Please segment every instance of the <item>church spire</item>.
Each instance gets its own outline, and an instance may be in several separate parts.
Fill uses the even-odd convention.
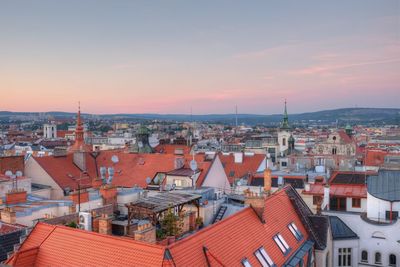
[[[290,128],[289,123],[287,109],[287,102],[285,98],[284,114],[281,128],[284,129],[288,129]]]
[[[83,122],[81,117],[80,102],[78,104],[78,111],[76,120],[75,137],[75,141],[74,145],[70,148],[70,151],[89,151],[91,150],[90,146],[89,146],[85,144],[84,135],[84,131]]]

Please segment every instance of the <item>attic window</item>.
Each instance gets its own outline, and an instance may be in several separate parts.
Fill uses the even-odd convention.
[[[276,243],[284,255],[287,255],[289,253],[290,249],[289,245],[288,244],[284,239],[281,234],[278,234],[273,238]]]
[[[252,267],[252,266],[248,260],[249,259],[245,258],[242,260],[242,265],[245,267]]]
[[[292,233],[296,239],[298,241],[299,241],[303,239],[303,235],[302,234],[294,223],[295,222],[293,222],[288,225],[289,230],[292,232]]]
[[[272,260],[266,252],[264,248],[265,247],[261,247],[254,253],[260,263],[263,267],[271,267],[276,266]]]

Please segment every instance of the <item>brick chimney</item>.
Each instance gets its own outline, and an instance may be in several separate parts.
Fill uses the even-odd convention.
[[[12,208],[6,207],[8,208],[3,209],[0,214],[1,216],[1,220],[6,223],[12,224],[16,224],[16,213]]]
[[[23,190],[13,190],[7,193],[6,194],[6,203],[7,205],[12,204],[25,203],[27,200],[27,192]]]
[[[138,225],[138,229],[134,232],[134,239],[140,241],[151,243],[156,243],[156,230],[154,226],[150,223],[145,223],[147,224]]]
[[[110,217],[106,214],[102,214],[102,215],[99,219],[99,227],[98,229],[99,233],[104,234],[111,235],[112,231],[112,218]]]
[[[114,209],[115,210],[116,210],[117,200],[117,188],[110,185],[105,185],[101,187],[99,191],[103,199],[103,205],[105,205],[112,204]]]
[[[265,201],[266,195],[264,194],[257,194],[248,190],[247,190],[243,193],[245,193],[245,205],[248,205],[252,207],[254,211],[255,211],[262,222],[264,223],[264,217],[263,215],[265,207]]]
[[[264,172],[264,194],[268,195],[267,196],[271,194],[272,179],[271,174],[271,170],[267,168]]]

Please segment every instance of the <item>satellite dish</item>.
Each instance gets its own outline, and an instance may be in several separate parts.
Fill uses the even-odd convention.
[[[151,179],[152,178],[148,177],[146,179],[146,184],[150,184],[151,183]]]
[[[13,175],[12,171],[9,170],[5,172],[5,175],[9,177],[11,177]]]
[[[119,159],[117,155],[113,155],[111,158],[111,161],[115,164],[119,162]]]
[[[192,171],[196,171],[197,169],[197,162],[194,160],[193,159],[190,163],[190,167]]]
[[[17,171],[16,174],[17,177],[20,177],[24,174],[20,171]]]

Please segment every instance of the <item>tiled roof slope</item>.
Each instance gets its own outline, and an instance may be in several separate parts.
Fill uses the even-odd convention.
[[[254,254],[256,250],[263,246],[277,266],[282,266],[285,262],[309,237],[294,209],[285,191],[281,190],[270,197],[266,199],[264,216],[265,224],[262,223],[253,209],[249,207],[217,223],[202,230],[197,233],[170,246],[170,250],[175,263],[179,266],[207,266],[207,260],[219,262],[225,266],[242,266],[240,261],[246,257],[253,266],[261,266]],[[284,256],[275,242],[273,238],[277,233],[281,234],[292,249],[290,253]],[[287,227],[293,221],[304,236],[303,240],[298,242]],[[203,248],[204,246],[208,252],[212,257],[206,257]]]
[[[115,173],[113,181],[113,185],[125,187],[132,187],[136,185],[142,187],[146,187],[146,177],[153,178],[159,172],[168,172],[175,169],[175,160],[178,156],[171,154],[131,154],[120,151],[109,150],[111,151],[101,151],[96,158],[90,153],[86,153],[86,159],[88,178],[81,180],[81,187],[91,187],[91,180],[96,179],[99,175],[100,171],[100,167],[114,167]],[[35,159],[39,164],[55,181],[64,190],[67,186],[71,189],[77,189],[78,185],[76,179],[79,179],[81,172],[79,168],[73,163],[73,154],[71,153],[64,157],[37,157]],[[198,164],[198,167],[201,172],[197,186],[201,186],[210,167],[213,161],[206,161],[204,155],[199,154],[194,157]],[[185,161],[185,167],[189,167],[189,163],[192,159],[192,155],[184,155]],[[111,159],[114,155],[118,157],[119,161],[114,164]]]
[[[226,174],[231,185],[234,183],[235,179],[239,179],[249,174],[254,175],[252,174],[256,173],[258,168],[266,157],[265,154],[256,154],[249,156],[243,155],[243,163],[235,163],[234,154],[224,155],[220,153],[218,155],[224,168]]]
[[[10,264],[14,266],[27,266],[23,264],[18,264],[22,256],[26,257],[26,253],[22,252],[39,247],[37,254],[33,255],[29,259],[32,263],[32,257],[35,257],[33,261],[35,266],[162,266],[164,258],[165,247],[140,242],[124,238],[119,238],[76,229],[69,228],[64,226],[55,226],[39,223],[32,232],[22,246],[20,252],[15,254],[6,264]],[[27,262],[28,258],[21,261]]]

